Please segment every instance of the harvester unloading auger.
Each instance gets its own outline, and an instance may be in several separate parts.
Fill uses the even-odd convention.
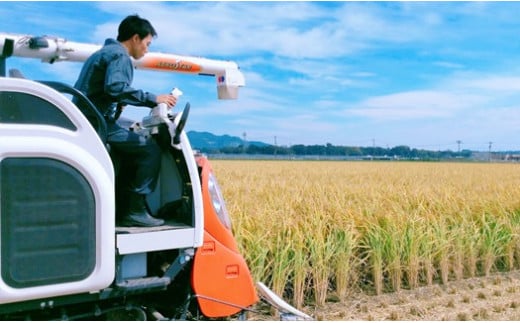
[[[238,88],[245,85],[245,79],[238,66],[235,62],[229,61],[209,59],[198,57],[186,56],[156,52],[150,52],[139,60],[134,60],[134,66],[138,69],[157,70],[155,71],[182,73],[211,76],[215,77],[219,99],[236,99],[238,95]],[[73,42],[63,38],[46,36],[37,36],[4,34],[0,33],[0,47],[1,57],[6,58],[12,56],[42,59],[41,62],[52,63],[64,61],[75,62],[83,62],[93,53],[101,47],[100,45]]]

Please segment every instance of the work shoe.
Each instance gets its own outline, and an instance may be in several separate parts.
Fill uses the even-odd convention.
[[[131,226],[148,227],[160,226],[160,225],[164,224],[164,220],[155,218],[150,215],[147,210],[145,200],[145,196],[138,194],[131,194],[129,197],[129,202],[128,211],[127,215],[123,217],[120,224],[127,227]]]

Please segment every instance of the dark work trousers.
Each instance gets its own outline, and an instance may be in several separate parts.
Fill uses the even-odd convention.
[[[151,193],[155,188],[157,182],[161,164],[161,150],[159,146],[153,138],[147,138],[122,127],[114,122],[107,122],[108,138],[108,142],[110,146],[111,155],[116,171],[116,195],[118,198],[118,214],[126,208],[120,204],[125,203],[131,193],[145,195]]]

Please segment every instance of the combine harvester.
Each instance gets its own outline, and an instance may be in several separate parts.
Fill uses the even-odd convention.
[[[84,61],[101,46],[71,42],[61,38],[6,34],[0,33],[0,239],[0,318],[4,320],[170,320],[243,318],[261,298],[279,310],[281,319],[312,319],[282,300],[260,282],[255,284],[233,236],[230,221],[220,189],[207,158],[194,152],[183,129],[189,113],[189,102],[183,111],[173,115],[161,114],[160,105],[151,111],[159,111],[159,117],[152,120],[148,117],[139,122],[120,120],[143,134],[153,136],[163,148],[162,167],[157,188],[146,200],[151,213],[166,220],[164,225],[150,228],[118,227],[115,220],[115,179],[118,167],[117,158],[106,143],[107,131],[105,120],[87,98],[69,85],[53,81],[36,81],[24,79],[18,70],[5,71],[7,59],[12,56],[40,59],[44,62]],[[239,88],[246,84],[237,64],[231,62],[159,53],[150,53],[135,63],[136,68],[215,76],[219,99],[237,99]]]

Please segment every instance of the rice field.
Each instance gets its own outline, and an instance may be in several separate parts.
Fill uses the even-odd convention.
[[[378,294],[436,284],[440,284],[471,277],[486,276],[497,271],[508,271],[520,268],[520,164],[468,163],[290,161],[261,161],[213,160],[212,164],[224,194],[233,222],[234,233],[255,280],[262,281],[297,307],[311,304],[322,305],[331,297],[343,300],[353,291],[361,290],[369,294]]]

